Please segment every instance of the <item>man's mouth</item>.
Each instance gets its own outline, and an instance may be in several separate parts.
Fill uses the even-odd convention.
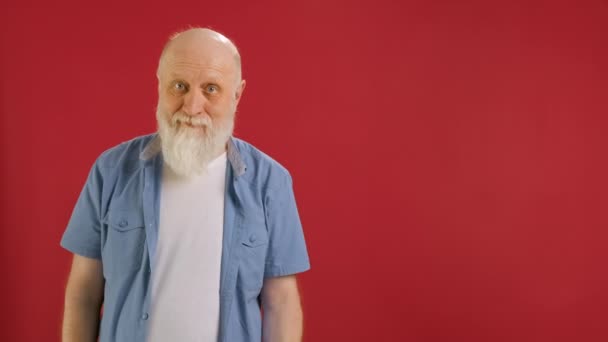
[[[202,130],[201,131],[205,129],[205,126],[203,125],[194,124],[185,122],[178,122],[176,128],[179,129],[200,130]]]

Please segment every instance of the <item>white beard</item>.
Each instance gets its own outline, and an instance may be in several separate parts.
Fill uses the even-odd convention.
[[[163,113],[157,107],[157,115],[158,132],[160,136],[164,162],[178,175],[188,177],[199,175],[205,172],[209,163],[222,151],[226,150],[226,144],[233,132],[234,124],[234,114],[212,121],[208,115],[193,117],[181,112],[177,112],[171,116]],[[190,127],[185,124],[190,124],[195,127]]]

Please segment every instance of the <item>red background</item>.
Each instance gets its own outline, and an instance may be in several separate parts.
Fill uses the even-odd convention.
[[[236,133],[272,155],[291,170],[313,267],[301,280],[306,318],[305,341],[608,341],[607,213],[608,1],[301,1],[206,1],[94,3],[96,2],[3,1],[0,13],[1,52],[1,166],[0,292],[2,299],[0,341],[58,341],[64,287],[71,255],[59,247],[59,241],[90,166],[100,152],[122,141],[155,130],[156,81],[154,74],[162,44],[172,32],[193,25],[210,26],[233,38],[241,50],[247,87],[240,107]]]

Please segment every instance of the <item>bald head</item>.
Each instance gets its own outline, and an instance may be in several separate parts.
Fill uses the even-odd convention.
[[[233,64],[232,66],[236,74],[236,81],[240,82],[242,76],[241,67],[241,59],[237,48],[231,40],[218,32],[205,28],[193,28],[173,34],[165,45],[161,54],[157,71],[157,76],[160,78],[161,73],[167,62],[171,62],[178,58],[186,56],[195,60],[207,61],[211,61],[216,64],[227,63]]]

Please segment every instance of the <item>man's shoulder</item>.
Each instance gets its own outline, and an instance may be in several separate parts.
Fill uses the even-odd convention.
[[[119,166],[136,166],[140,164],[141,160],[140,156],[146,147],[156,134],[152,133],[147,135],[139,136],[114,146],[103,152],[98,158],[96,163],[98,167],[105,169],[108,168],[115,168]]]
[[[242,139],[233,137],[232,140],[241,157],[247,168],[245,173],[246,177],[250,182],[257,183],[262,183],[270,187],[277,187],[285,184],[285,182],[291,182],[291,176],[287,168],[270,156],[252,144]]]

